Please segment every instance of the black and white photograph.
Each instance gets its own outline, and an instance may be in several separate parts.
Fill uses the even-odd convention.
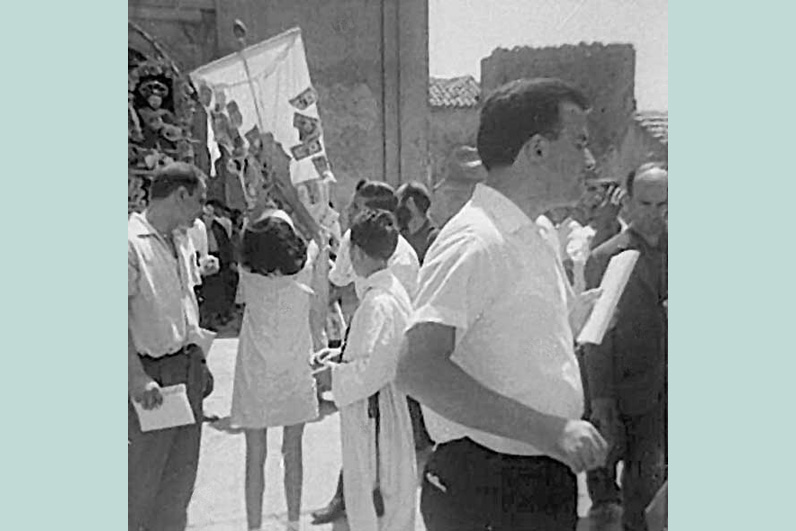
[[[668,527],[668,0],[128,0],[128,531],[664,531]]]

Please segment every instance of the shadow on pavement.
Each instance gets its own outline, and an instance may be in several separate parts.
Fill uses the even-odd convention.
[[[233,428],[231,425],[231,417],[227,416],[228,417],[221,418],[212,422],[208,422],[209,426],[217,431],[226,433],[231,434],[239,434],[243,433],[243,429],[239,428]]]

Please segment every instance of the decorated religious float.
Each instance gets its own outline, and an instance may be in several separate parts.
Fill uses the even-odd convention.
[[[184,76],[156,40],[135,24],[128,22],[128,32],[132,34],[137,43],[143,43],[146,49],[128,47],[128,213],[143,210],[148,198],[148,187],[152,174],[157,168],[174,161],[194,162],[196,141],[193,137],[192,125],[197,97],[188,77]]]

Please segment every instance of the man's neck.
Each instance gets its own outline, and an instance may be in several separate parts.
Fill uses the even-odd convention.
[[[651,234],[646,233],[641,231],[635,226],[631,224],[630,228],[648,244],[652,247],[656,247],[660,241],[661,237],[661,233]]]
[[[153,203],[146,208],[143,214],[149,224],[154,228],[163,236],[168,238],[177,227],[169,214],[167,209],[163,208],[160,203]]]
[[[369,266],[367,272],[366,270],[365,278],[369,278],[375,274],[379,272],[387,269],[387,262],[376,262]]]
[[[516,183],[529,179],[533,179],[533,176],[523,175],[518,175],[512,166],[511,167],[497,168],[489,171],[488,176],[484,183],[488,186],[499,192],[514,203],[529,219],[535,220],[549,210],[549,208],[541,197],[518,197],[516,193]]]

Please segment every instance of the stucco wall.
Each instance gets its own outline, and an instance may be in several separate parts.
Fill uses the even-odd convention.
[[[156,38],[182,71],[187,72],[218,57],[216,14],[216,0],[128,0],[128,19]],[[133,34],[133,38],[128,44],[137,50],[142,44]],[[148,45],[143,44],[143,50],[147,49]]]
[[[475,107],[467,108],[433,108],[430,115],[429,138],[429,155],[431,167],[431,184],[436,183],[443,177],[446,161],[456,147],[466,145],[475,147],[479,118],[479,108]]]

